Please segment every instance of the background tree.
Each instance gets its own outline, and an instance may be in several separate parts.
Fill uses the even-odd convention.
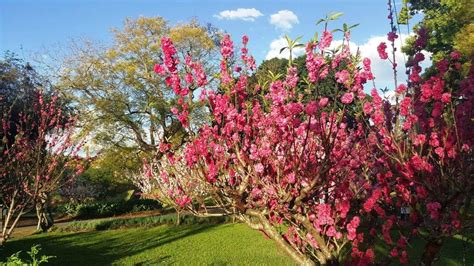
[[[22,65],[20,61],[8,55],[6,60],[1,63],[1,70],[2,90],[0,95],[2,112],[1,114],[2,130],[0,134],[0,199],[2,204],[7,207],[7,215],[1,229],[0,244],[2,244],[8,239],[22,215],[26,212],[36,208],[38,216],[38,224],[44,230],[52,226],[52,221],[45,211],[48,205],[48,197],[70,178],[82,170],[77,154],[81,146],[73,140],[74,120],[61,104],[57,95],[51,92],[46,93],[38,80],[37,74],[28,64]]]
[[[142,17],[135,19],[126,19],[123,28],[113,30],[114,40],[112,45],[103,47],[87,42],[80,46],[76,46],[72,51],[73,56],[67,58],[63,63],[58,85],[72,100],[81,111],[81,122],[84,130],[92,133],[94,142],[101,147],[108,149],[107,153],[113,157],[124,158],[116,162],[122,169],[135,170],[140,169],[140,163],[132,165],[128,162],[139,162],[143,156],[156,151],[160,144],[172,143],[178,147],[186,137],[186,132],[182,130],[181,124],[172,113],[172,109],[178,99],[178,95],[166,86],[166,81],[154,73],[154,64],[163,60],[163,54],[159,48],[161,36],[168,35],[174,39],[180,58],[188,56],[202,60],[204,69],[212,74],[216,66],[215,55],[218,50],[215,39],[220,37],[218,31],[211,26],[200,26],[195,20],[185,23],[171,26],[161,17]],[[190,109],[197,122],[204,119],[198,104],[191,103]],[[124,175],[126,171],[117,172],[113,174]]]
[[[463,64],[463,76],[468,74],[474,50],[474,12],[469,12],[474,10],[474,3],[469,0],[442,0],[438,1],[420,0],[404,0],[405,6],[399,15],[401,24],[408,24],[410,17],[418,13],[422,13],[423,17],[421,21],[414,26],[415,31],[422,29],[426,30],[427,37],[424,47],[425,51],[432,53],[433,61],[438,62],[444,58],[448,58],[450,53],[456,50],[461,53],[461,58],[460,63]],[[407,43],[403,50],[407,54],[412,56],[417,52],[415,41],[416,37],[412,36],[407,39]]]
[[[62,197],[62,200],[74,203],[79,203],[85,200],[114,200],[131,190],[136,188],[122,175],[124,167],[134,172],[138,171],[135,167],[143,162],[135,157],[127,157],[128,153],[122,154],[112,148],[105,150],[99,154],[89,159],[87,166],[82,174],[78,176],[66,186],[61,188],[59,195]],[[137,161],[130,160],[135,158]]]
[[[51,84],[45,77],[37,73],[29,63],[25,63],[13,54],[7,52],[4,58],[0,63],[0,112],[4,123],[2,132],[0,132],[0,139],[2,139],[2,148],[7,151],[10,149],[14,152],[14,146],[18,145],[19,138],[25,141],[25,145],[35,146],[37,142],[42,143],[43,147],[37,146],[38,160],[46,156],[47,150],[46,143],[41,141],[41,134],[48,134],[57,130],[54,126],[69,124],[68,118],[73,111],[62,98],[58,98],[54,91]],[[48,188],[42,190],[42,193],[37,195],[36,204],[38,223],[38,230],[43,224],[43,229],[52,226],[53,222],[52,216],[47,211],[49,208],[49,200],[50,194],[65,180],[60,180],[62,176],[59,175],[57,180]],[[51,102],[52,113],[54,110],[58,114],[39,114],[38,99],[41,95],[42,102]],[[52,124],[47,124],[44,128],[40,128],[41,122],[46,115],[51,115]],[[7,159],[11,159],[11,154],[5,153],[2,161],[7,162]],[[3,181],[5,186],[8,182]],[[56,119],[61,119],[58,121],[53,121]]]
[[[257,68],[257,69],[249,79],[249,83],[252,85],[259,85],[267,88],[269,84],[274,80],[285,77],[288,64],[288,60],[283,58],[271,58],[273,59],[264,60]]]

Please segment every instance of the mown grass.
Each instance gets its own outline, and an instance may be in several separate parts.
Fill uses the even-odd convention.
[[[171,265],[292,265],[293,263],[272,241],[267,239],[260,233],[249,228],[243,224],[222,223],[222,221],[195,220],[191,217],[183,218],[184,224],[179,226],[168,224],[155,226],[159,223],[174,223],[173,215],[165,215],[160,218],[155,216],[126,219],[100,219],[70,223],[60,231],[14,239],[7,243],[6,247],[0,251],[0,261],[11,254],[20,250],[29,250],[31,246],[39,243],[42,247],[41,254],[52,255],[57,257],[51,260],[51,265]],[[441,251],[441,255],[435,265],[474,265],[474,242],[472,238],[466,239],[458,235],[446,241]],[[424,245],[422,240],[418,238],[408,249],[412,263],[419,261]],[[376,249],[377,253],[388,254],[387,248],[379,244]],[[396,261],[392,261],[390,265],[399,265]],[[75,230],[84,232],[70,232]],[[122,228],[110,230],[117,227]]]
[[[33,244],[40,244],[42,248],[41,254],[57,256],[51,260],[51,265],[154,265],[158,264],[191,265],[293,265],[292,261],[276,247],[272,241],[266,239],[257,231],[251,230],[243,224],[223,224],[219,225],[203,224],[176,226],[166,225],[150,228],[145,227],[139,228],[73,233],[65,233],[55,232],[30,236],[8,242],[4,250],[0,250],[0,258],[3,258],[19,250],[28,250]]]

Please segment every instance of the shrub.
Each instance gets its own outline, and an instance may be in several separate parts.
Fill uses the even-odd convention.
[[[52,231],[59,232],[71,232],[94,231],[99,231],[123,228],[150,227],[161,225],[175,225],[177,217],[174,213],[165,215],[130,218],[111,218],[88,221],[80,221],[72,222],[65,226],[57,227],[53,227]],[[185,225],[202,224],[218,224],[225,223],[230,221],[230,217],[226,216],[212,217],[198,217],[191,215],[185,215],[180,217],[181,221],[181,224]]]
[[[162,208],[162,205],[157,201],[150,199],[131,199],[127,201],[123,200],[112,202],[94,202],[72,203],[68,203],[61,205],[56,208],[56,213],[63,213],[75,218],[84,219],[107,217],[129,213],[144,211],[157,210]]]
[[[30,251],[25,252],[29,255],[30,259],[28,260],[23,260],[20,255],[22,251],[18,251],[18,252],[13,254],[9,257],[7,258],[6,262],[0,262],[0,266],[7,266],[22,265],[20,266],[31,265],[36,266],[45,263],[49,262],[49,259],[54,258],[56,257],[52,256],[42,255],[38,259],[37,257],[41,249],[39,245],[35,245],[31,247]]]

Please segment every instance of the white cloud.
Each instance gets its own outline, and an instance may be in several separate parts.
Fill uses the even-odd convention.
[[[253,21],[257,18],[264,15],[260,12],[260,11],[254,8],[239,8],[235,10],[226,10],[219,12],[219,14],[213,16],[218,18],[219,19],[236,20]]]
[[[386,88],[394,89],[393,81],[394,77],[391,63],[387,60],[382,60],[379,56],[377,51],[377,47],[381,42],[385,42],[388,45],[386,50],[389,55],[389,58],[392,59],[392,49],[391,45],[386,36],[373,36],[365,43],[359,46],[360,52],[362,57],[368,57],[371,61],[372,71],[375,77],[376,77],[375,81],[377,86],[380,88],[388,87]],[[397,79],[399,82],[406,79],[405,70],[405,66],[406,58],[401,51],[401,44],[400,39],[396,39],[395,46],[396,50],[395,55],[395,59],[397,63]],[[401,37],[403,42],[406,39],[407,35],[403,34],[399,37]]]
[[[298,24],[299,22],[298,18],[292,11],[288,10],[281,10],[276,13],[271,15],[270,18],[270,24],[274,25],[277,28],[283,30],[290,30],[293,26],[294,24]]]
[[[289,57],[289,53],[288,49],[284,49],[286,50],[281,53],[280,52],[281,48],[285,47],[288,45],[286,40],[283,36],[279,38],[274,40],[270,43],[270,48],[266,56],[266,60],[268,60],[276,57],[277,58],[284,58],[288,59]],[[304,52],[304,48],[302,47],[298,47],[293,50],[293,58],[295,58],[303,54]]]

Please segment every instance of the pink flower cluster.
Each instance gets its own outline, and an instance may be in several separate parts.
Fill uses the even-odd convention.
[[[424,59],[420,52],[425,44],[423,30],[419,30],[416,45],[418,50],[409,69],[409,82],[394,88],[400,100],[395,105],[383,100],[375,87],[367,96],[363,86],[373,78],[369,59],[363,59],[361,68],[351,55],[348,45],[331,57],[320,51],[330,46],[333,36],[326,30],[318,44],[310,43],[306,45],[306,66],[309,76],[301,77],[296,66],[288,67],[286,79],[252,87],[249,82],[249,76],[256,66],[247,49],[248,37],[242,38],[241,65],[234,63],[233,42],[227,34],[221,41],[220,90],[206,92],[203,96],[210,114],[211,122],[200,127],[180,152],[167,157],[172,165],[186,165],[180,172],[171,170],[169,176],[187,173],[189,178],[175,178],[174,189],[180,193],[171,194],[179,207],[192,209],[199,197],[191,198],[192,193],[186,187],[203,187],[211,191],[216,204],[229,213],[235,213],[245,222],[264,231],[266,226],[281,228],[282,224],[290,225],[281,235],[288,247],[315,260],[328,257],[327,247],[333,248],[349,240],[351,247],[349,262],[364,265],[373,263],[376,258],[370,238],[380,238],[390,246],[390,255],[399,259],[401,263],[408,263],[407,243],[423,228],[444,234],[452,233],[463,226],[458,214],[461,201],[454,197],[452,205],[440,200],[458,195],[465,195],[465,191],[459,191],[468,180],[469,174],[464,174],[460,162],[467,163],[472,145],[472,128],[473,78],[453,85],[444,76],[455,70],[460,56],[455,53],[432,75],[422,80],[419,64]],[[175,69],[173,55],[165,57],[165,67],[158,67],[157,73],[167,75],[175,92],[182,92],[179,75],[169,70]],[[380,58],[388,60],[387,45],[383,42],[377,48]],[[327,95],[319,95],[319,89],[326,84],[334,84],[335,89]],[[164,53],[173,52],[172,44],[167,43],[163,48]],[[393,30],[387,37],[392,42],[398,37]],[[359,229],[362,225],[371,226],[369,232]],[[185,108],[180,104],[181,110],[172,110],[179,116]],[[191,76],[184,81],[191,83],[195,79]],[[194,69],[189,58],[185,64]],[[196,186],[189,186],[190,178]]]

